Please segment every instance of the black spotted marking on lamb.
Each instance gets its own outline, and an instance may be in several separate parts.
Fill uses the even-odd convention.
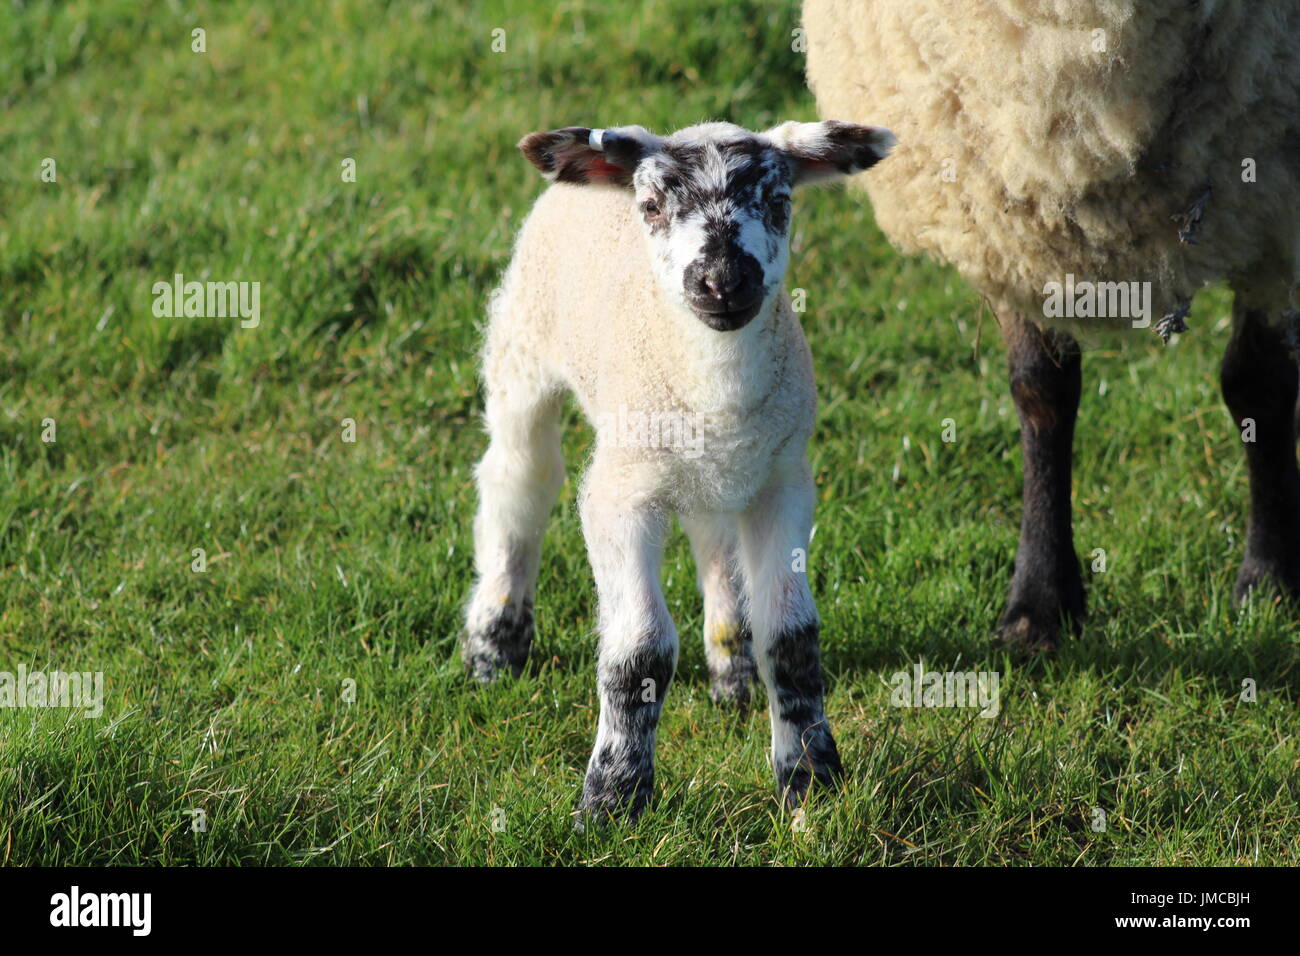
[[[734,279],[738,289],[753,290],[761,288],[763,279],[763,269],[757,259],[740,245],[738,239],[740,227],[738,222],[728,219],[716,219],[705,222],[705,240],[699,249],[697,257],[684,269],[683,280],[687,289],[697,289],[703,284],[705,275],[724,276]]]
[[[737,636],[735,649],[716,668],[710,663],[711,679],[710,696],[715,703],[724,706],[733,706],[742,710],[747,709],[751,699],[751,689],[757,677],[756,667],[752,652],[752,630],[745,624]]]
[[[788,197],[778,197],[764,205],[762,212],[765,227],[769,233],[784,234],[788,228],[790,217],[790,207]]]
[[[762,221],[769,231],[783,232],[788,224],[789,212],[787,203],[791,177],[789,167],[776,150],[758,141],[742,139],[717,143],[666,143],[658,154],[662,161],[656,182],[665,194],[671,197],[675,213],[679,218],[686,219],[726,205],[738,212]],[[727,166],[723,178],[716,176],[717,160],[709,152],[719,154]]]
[[[570,127],[561,130],[531,133],[519,140],[518,147],[533,164],[545,174],[554,173],[557,161],[554,150],[558,144],[572,142],[582,128]]]
[[[869,169],[881,160],[881,156],[874,145],[860,145],[855,147],[850,159],[836,164],[839,170],[846,174],[851,174]]]
[[[774,763],[779,792],[789,806],[793,808],[799,805],[812,787],[835,788],[845,775],[835,742],[826,722],[822,722],[801,731],[799,750],[776,756]]]
[[[639,734],[654,731],[663,700],[674,673],[675,657],[671,645],[652,646],[652,639],[640,642],[644,648],[617,664],[602,662],[599,668],[598,676],[603,702],[609,705],[606,721],[610,727],[621,732]],[[647,680],[652,681],[653,699],[646,700]]]
[[[560,167],[559,171],[554,175],[555,182],[575,184],[586,184],[588,181],[588,176],[584,167],[574,163]]]
[[[828,137],[834,143],[848,145],[848,150],[837,154],[841,157],[838,161],[829,160],[842,173],[849,174],[871,168],[883,158],[875,141],[876,133],[869,128],[862,128],[839,121],[827,121]]]
[[[599,745],[593,752],[584,781],[579,807],[586,814],[611,817],[621,815],[634,819],[642,813],[653,795],[654,783],[653,752],[647,761],[642,748],[630,741],[623,740],[612,744]]]
[[[824,691],[818,642],[819,624],[809,623],[799,628],[782,633],[774,639],[768,651],[779,708],[780,719],[804,727],[819,718]]]
[[[668,144],[663,151],[666,168],[660,166],[658,184],[669,198],[674,216],[680,220],[703,220],[704,243],[684,278],[689,288],[698,288],[702,274],[723,267],[740,271],[747,286],[762,286],[764,271],[757,255],[771,263],[780,253],[779,241],[789,224],[789,192],[791,175],[788,165],[776,150],[756,140],[738,140],[721,143]],[[760,251],[745,249],[739,240],[746,222],[760,223],[767,237]]]
[[[819,626],[814,622],[779,634],[769,647],[768,656],[773,677],[774,705],[779,721],[793,726],[799,733],[799,742],[795,750],[774,754],[774,767],[779,788],[791,806],[796,806],[813,784],[833,785],[844,774],[836,745],[823,713],[824,690],[818,642]]]
[[[586,143],[592,129],[585,127],[566,127],[555,131],[531,133],[519,141],[518,147],[533,164],[546,175],[555,176],[558,181],[585,182],[584,178],[574,171],[581,168],[572,164],[557,171],[560,161],[559,153],[561,149],[573,150],[576,144]]]
[[[603,153],[609,162],[629,170],[633,169],[643,159],[646,154],[645,144],[635,137],[610,131],[605,134],[603,145]]]
[[[626,813],[633,819],[644,809],[653,791],[655,733],[665,697],[672,680],[675,664],[673,648],[650,636],[641,642],[644,649],[617,663],[602,662],[598,672],[604,733],[593,751],[588,767],[579,808],[585,812]]]
[[[731,219],[712,218],[706,221],[704,228],[704,241],[700,248],[700,258],[710,263],[731,256],[744,255],[739,243],[740,223]]]
[[[464,661],[467,672],[481,683],[492,683],[507,669],[515,678],[520,675],[529,655],[534,633],[533,605],[530,599],[518,606],[508,605],[481,631],[467,633],[464,648]]]
[[[634,137],[614,133],[606,137],[606,145],[604,151],[590,150],[588,143],[592,129],[585,127],[567,127],[559,130],[531,133],[519,141],[518,147],[532,163],[550,179],[556,182],[583,184],[591,182],[594,178],[621,185],[629,185],[632,180],[632,171],[645,153],[644,144]]]

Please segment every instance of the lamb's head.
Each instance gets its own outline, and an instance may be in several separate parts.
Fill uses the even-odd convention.
[[[759,314],[780,287],[787,267],[791,189],[807,183],[830,180],[868,169],[887,154],[895,139],[887,129],[832,121],[812,123],[788,122],[759,134],[728,123],[703,123],[661,138],[638,126],[601,129],[574,127],[530,134],[518,144],[530,161],[553,181],[626,189],[643,224],[657,280],[670,301],[693,314],[714,331],[738,330]]]

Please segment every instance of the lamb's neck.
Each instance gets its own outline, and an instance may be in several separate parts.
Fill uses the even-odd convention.
[[[668,340],[674,343],[672,360],[679,380],[689,395],[688,401],[700,412],[741,413],[758,405],[772,392],[781,369],[778,328],[780,317],[774,296],[743,329],[726,332],[711,330],[697,317],[677,311],[668,317],[672,325]]]

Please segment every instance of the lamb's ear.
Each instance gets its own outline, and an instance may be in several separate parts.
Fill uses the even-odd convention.
[[[568,183],[630,186],[636,165],[647,155],[657,149],[661,140],[640,126],[628,126],[614,129],[594,129],[583,127],[569,127],[548,132],[535,132],[524,137],[518,145],[525,155],[549,180]]]
[[[767,131],[764,135],[785,154],[791,164],[795,186],[837,178],[867,169],[887,155],[896,142],[894,135],[883,127],[867,126],[829,120],[815,123],[786,122]]]

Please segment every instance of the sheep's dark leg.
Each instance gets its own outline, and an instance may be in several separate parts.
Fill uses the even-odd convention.
[[[1258,588],[1279,589],[1291,596],[1300,596],[1300,473],[1297,469],[1295,442],[1297,394],[1300,389],[1300,373],[1281,328],[1269,324],[1268,313],[1243,301],[1243,293],[1236,292],[1233,333],[1223,359],[1220,378],[1223,394],[1243,441],[1249,471],[1250,503],[1245,556],[1234,591],[1239,601]]]
[[[1294,424],[1295,432],[1300,437],[1300,395],[1298,395],[1295,410]]]
[[[1076,630],[1085,612],[1085,596],[1072,533],[1071,500],[1072,442],[1081,390],[1081,353],[1073,338],[1058,331],[1041,329],[1018,313],[1000,313],[1003,336],[1008,345],[1011,393],[1019,416],[1024,467],[1023,511],[1020,537],[1008,602],[998,624],[999,636],[1008,643],[1029,650],[1055,649],[1067,620]]]
[[[586,477],[581,506],[582,522],[597,588],[599,615],[598,681],[600,704],[598,727],[579,806],[581,824],[588,817],[639,816],[653,792],[656,733],[661,711],[675,671],[678,653],[678,638],[660,587],[659,574],[668,523],[667,515],[653,506],[629,506],[630,494],[618,484],[619,468],[605,469],[598,458]]]

